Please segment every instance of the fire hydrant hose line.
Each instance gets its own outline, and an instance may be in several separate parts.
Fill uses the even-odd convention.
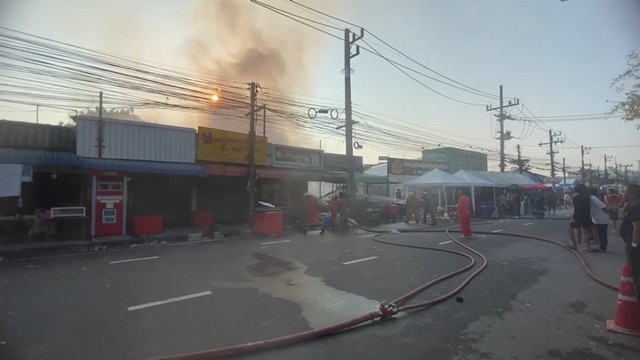
[[[167,360],[193,360],[216,359],[231,357],[293,344],[341,332],[363,324],[392,317],[399,312],[426,309],[450,299],[461,291],[488,266],[488,262],[485,256],[455,238],[451,233],[456,233],[460,231],[452,231],[456,226],[452,226],[444,229],[424,228],[400,230],[399,233],[444,233],[455,243],[479,257],[482,261],[481,265],[461,282],[458,286],[442,296],[422,302],[404,305],[411,298],[443,281],[470,270],[477,264],[474,257],[464,252],[449,249],[398,243],[380,239],[380,237],[388,232],[359,227],[364,230],[375,234],[372,239],[379,243],[396,246],[449,253],[467,258],[469,262],[465,266],[430,281],[388,303],[382,303],[379,309],[352,319],[321,328],[261,341],[166,357],[160,358]],[[562,243],[551,239],[530,235],[501,232],[497,233],[478,231],[473,232],[477,234],[481,234],[516,237],[546,242],[559,246],[575,255],[586,273],[592,280],[614,291],[618,291],[618,287],[599,278],[590,268],[579,252],[567,247]],[[474,225],[490,224],[492,222],[481,222]]]

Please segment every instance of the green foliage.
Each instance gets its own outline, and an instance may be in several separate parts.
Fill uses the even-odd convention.
[[[613,80],[612,85],[618,93],[625,95],[625,100],[614,102],[614,106],[612,112],[623,112],[623,120],[630,121],[640,120],[640,53],[635,51],[627,56],[627,63],[629,68]],[[638,129],[640,129],[640,125],[636,125]]]

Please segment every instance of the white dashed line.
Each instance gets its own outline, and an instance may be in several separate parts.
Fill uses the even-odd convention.
[[[534,224],[532,223],[526,223],[523,225],[528,226]]]
[[[438,243],[440,245],[448,244],[454,242],[450,240],[451,241],[446,241]]]
[[[283,243],[289,242],[292,240],[281,240],[279,241],[274,241],[261,243],[261,245],[268,245],[272,244]]]
[[[110,264],[116,264],[132,262],[139,261],[150,260],[159,258],[159,256],[154,256],[152,257],[148,257],[131,259],[112,261],[108,263]]]
[[[491,231],[492,233],[496,233],[503,232],[503,230],[502,229],[499,229]]]
[[[345,262],[344,261],[343,265],[348,265],[357,263],[372,260],[379,258],[375,256],[373,256],[371,257],[365,258],[351,261]]]
[[[133,311],[165,304],[180,301],[194,298],[213,294],[211,291],[206,291],[202,292],[183,296],[157,301],[152,302],[144,304],[132,306],[127,308],[128,311]]]

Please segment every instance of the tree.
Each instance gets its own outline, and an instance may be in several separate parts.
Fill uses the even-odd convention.
[[[508,163],[513,164],[517,166],[512,167],[512,170],[517,170],[520,174],[524,171],[530,171],[531,167],[529,163],[531,159],[519,159],[521,160],[515,159],[508,159]]]
[[[108,109],[103,108],[103,117],[108,118],[126,120],[142,121],[141,117],[134,113],[134,108]],[[95,109],[89,109],[85,110],[78,114],[80,116],[92,116],[99,117],[99,107],[95,107]],[[69,116],[74,120],[75,120],[75,116]]]
[[[640,120],[640,53],[634,51],[626,57],[629,68],[613,80],[611,87],[615,87],[616,92],[624,94],[625,100],[614,102],[614,106],[611,112],[622,112],[623,114],[622,118],[626,121],[631,121]],[[640,125],[635,126],[640,130]]]

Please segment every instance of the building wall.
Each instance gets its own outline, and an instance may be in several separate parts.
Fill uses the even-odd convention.
[[[193,129],[145,123],[141,122],[110,119],[104,119],[103,140],[103,158],[112,159],[140,160],[166,162],[195,163],[196,147],[196,135]],[[98,119],[94,117],[80,117],[77,122],[76,129],[76,147],[78,156],[94,158],[98,157]]]
[[[424,161],[437,161],[449,163],[449,172],[454,173],[460,170],[470,170],[487,171],[488,169],[487,154],[454,148],[439,148],[433,149],[423,150],[422,157]]]

